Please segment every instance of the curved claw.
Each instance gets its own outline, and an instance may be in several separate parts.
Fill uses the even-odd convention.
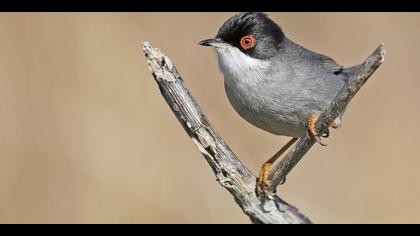
[[[257,179],[257,185],[256,192],[257,196],[264,196],[270,198],[268,199],[273,199],[273,195],[274,193],[269,192],[267,186],[268,188],[268,180],[265,178],[261,176]]]
[[[329,130],[322,134],[317,133],[315,130],[315,124],[318,118],[319,117],[315,115],[311,115],[308,119],[308,127],[307,131],[310,138],[314,140],[318,143],[323,146],[327,146],[327,144],[326,144],[321,141],[321,137],[327,138],[328,136],[329,138]]]
[[[286,177],[284,177],[284,178],[279,184],[279,185],[283,185],[286,181]]]
[[[321,137],[323,137],[323,136],[319,134],[312,130],[308,130],[308,134],[310,138],[314,140],[322,146],[327,146],[327,144],[326,144],[321,141]]]
[[[322,134],[322,138],[328,138],[330,134],[329,130],[328,128],[326,132]]]

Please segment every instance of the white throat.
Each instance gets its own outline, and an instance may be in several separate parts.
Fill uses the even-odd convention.
[[[227,79],[244,80],[258,77],[262,76],[265,70],[269,67],[270,63],[259,59],[253,58],[247,55],[242,52],[237,48],[229,45],[229,46],[222,47],[216,48],[217,57],[218,57],[219,68]]]

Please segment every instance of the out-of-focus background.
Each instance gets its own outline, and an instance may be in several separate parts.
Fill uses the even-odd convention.
[[[0,13],[0,223],[250,223],[228,192],[217,184],[212,172],[165,103],[148,69],[139,44],[145,40],[167,53],[174,62],[186,83],[211,121],[242,161],[256,174],[263,162],[286,142],[287,138],[273,135],[253,127],[237,115],[227,100],[214,53],[210,48],[198,46],[197,42],[215,35],[219,26],[234,13]],[[420,158],[418,151],[420,129],[419,122],[420,80],[418,76],[420,48],[420,14],[368,13],[267,13],[282,27],[289,38],[312,50],[328,55],[346,67],[360,63],[383,41],[387,53],[385,62],[362,89],[349,106],[341,129],[332,131],[327,147],[315,146],[289,175],[286,184],[278,188],[279,195],[318,223],[420,223]]]

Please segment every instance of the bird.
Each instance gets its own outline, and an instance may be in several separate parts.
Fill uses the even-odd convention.
[[[307,135],[315,141],[325,146],[320,137],[328,137],[330,131],[321,134],[316,132],[315,125],[318,118],[349,80],[356,67],[345,68],[337,63],[331,58],[308,49],[294,42],[286,36],[282,28],[265,14],[260,12],[241,12],[232,16],[220,27],[216,36],[199,42],[200,45],[213,47],[216,51],[218,66],[224,77],[224,86],[229,102],[240,116],[253,125],[272,134],[291,137],[291,140],[272,157],[262,165],[256,186],[259,191],[265,191],[268,183],[268,177],[274,162],[291,146],[302,136]],[[337,128],[341,126],[343,114],[339,114],[330,127]]]

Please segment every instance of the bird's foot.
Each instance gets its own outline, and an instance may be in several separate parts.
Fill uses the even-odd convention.
[[[256,188],[257,194],[262,193],[266,196],[272,196],[272,194],[275,193],[275,188],[274,190],[268,190],[269,186],[269,175],[271,171],[273,163],[299,139],[297,138],[293,138],[276,153],[268,160],[262,165],[258,180],[257,181]],[[284,184],[284,183],[286,179],[285,177],[282,182],[279,184]],[[268,191],[273,191],[273,193],[271,193]]]
[[[266,190],[268,186],[268,177],[272,167],[272,163],[267,162],[262,165],[258,180],[257,181],[257,188],[258,192],[262,193],[266,193]]]
[[[324,133],[320,134],[316,132],[315,127],[316,122],[319,117],[320,116],[312,115],[308,118],[308,127],[307,132],[310,138],[318,143],[323,146],[327,146],[327,144],[326,144],[321,141],[321,137],[325,138],[329,137],[329,130],[328,130]]]

